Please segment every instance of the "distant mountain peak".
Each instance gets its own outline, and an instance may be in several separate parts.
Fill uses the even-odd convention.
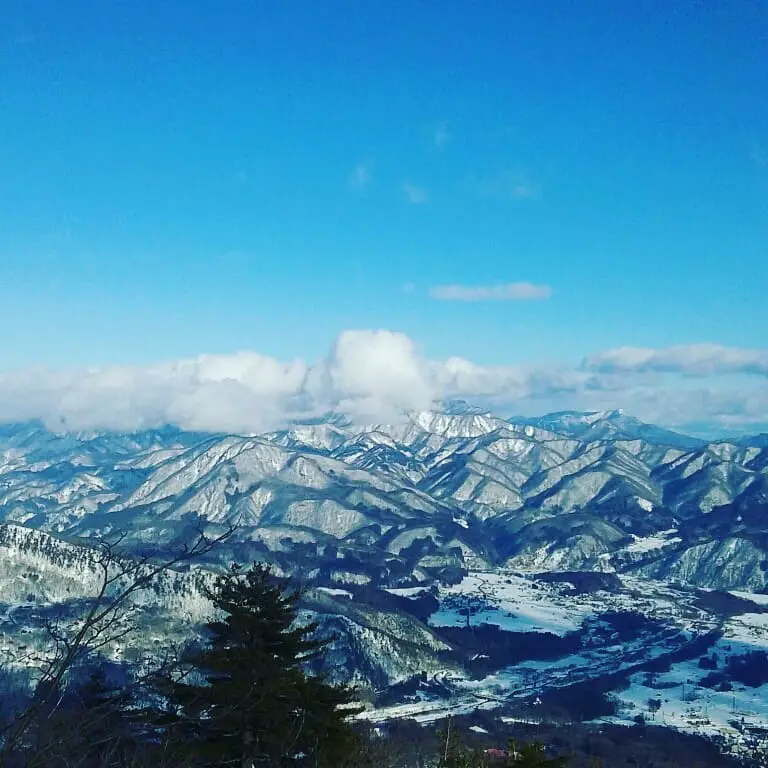
[[[529,425],[580,440],[630,440],[641,439],[648,442],[688,450],[699,448],[706,444],[706,441],[646,423],[627,413],[623,408],[591,412],[565,411],[551,413],[540,417],[513,417],[510,421],[517,424]]]
[[[473,405],[462,399],[454,399],[443,402],[440,411],[447,415],[474,415],[491,416],[490,411],[481,407]]]

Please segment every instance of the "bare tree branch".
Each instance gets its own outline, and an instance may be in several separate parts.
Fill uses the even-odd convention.
[[[129,635],[136,627],[130,620],[130,606],[132,598],[153,585],[159,577],[193,561],[203,558],[233,535],[237,526],[234,522],[218,535],[209,538],[202,526],[197,527],[193,541],[182,543],[173,555],[160,559],[151,554],[132,559],[122,548],[128,533],[122,532],[113,540],[102,540],[93,545],[92,563],[99,576],[99,585],[95,595],[87,599],[87,610],[68,631],[52,619],[44,625],[52,647],[52,654],[41,672],[31,702],[10,724],[0,730],[0,766],[6,765],[9,756],[22,747],[29,731],[39,717],[47,711],[47,718],[59,707],[62,684],[69,671],[88,655]]]

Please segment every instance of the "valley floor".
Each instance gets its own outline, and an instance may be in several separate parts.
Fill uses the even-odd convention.
[[[635,725],[639,720],[717,739],[733,754],[745,753],[768,741],[768,681],[742,681],[728,678],[727,670],[737,661],[768,647],[768,596],[749,593],[714,593],[733,597],[739,610],[750,609],[735,616],[717,612],[708,602],[708,592],[621,576],[623,588],[618,592],[599,591],[578,593],[569,582],[546,583],[526,573],[473,571],[455,586],[440,589],[440,606],[428,621],[438,632],[441,627],[461,628],[469,634],[491,624],[508,633],[537,633],[564,638],[580,633],[579,651],[545,659],[525,660],[481,674],[458,673],[453,669],[439,672],[401,703],[368,711],[361,716],[375,723],[408,717],[424,724],[451,716],[485,711],[505,722],[517,720],[529,722],[563,715],[550,705],[558,700],[557,692],[577,691],[585,684],[605,693],[613,703],[613,712],[592,718],[593,722]],[[636,623],[630,628],[610,623],[611,614],[643,616],[648,623]],[[722,678],[713,686],[713,675]]]

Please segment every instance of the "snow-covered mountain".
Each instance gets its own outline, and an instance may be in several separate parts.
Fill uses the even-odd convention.
[[[422,581],[467,564],[505,565],[534,570],[579,569],[642,573],[706,587],[763,589],[767,584],[765,501],[768,478],[768,448],[759,442],[705,443],[645,424],[616,411],[592,414],[563,413],[513,422],[456,403],[443,412],[417,412],[399,424],[356,427],[334,418],[259,436],[189,434],[171,428],[138,433],[53,434],[36,424],[7,426],[0,430],[0,515],[4,520],[66,536],[93,536],[127,528],[136,540],[165,541],[200,519],[214,526],[236,521],[239,554],[248,546],[279,559],[289,569],[294,551],[333,571],[337,580],[368,578],[394,586],[403,580]]]
[[[615,410],[586,413],[575,411],[562,411],[535,418],[514,417],[511,421],[536,426],[560,434],[582,440],[615,439],[623,439],[627,440],[640,439],[655,443],[668,445],[686,449],[696,449],[704,446],[706,441],[685,435],[642,422],[620,409]]]
[[[169,574],[137,605],[138,634],[108,653],[129,662],[191,635],[211,608],[200,589],[209,572],[230,561],[266,560],[305,585],[304,611],[334,640],[325,660],[332,678],[360,683],[377,706],[370,718],[413,716],[423,720],[482,709],[514,713],[524,698],[594,681],[621,688],[630,721],[641,697],[668,696],[661,708],[678,728],[699,728],[682,682],[681,700],[668,698],[678,672],[703,690],[717,677],[718,684],[740,686],[738,660],[767,646],[768,536],[768,447],[762,439],[707,443],[642,423],[618,411],[589,414],[559,413],[535,419],[505,419],[457,401],[438,411],[415,413],[397,424],[357,426],[335,415],[260,436],[185,433],[171,428],[134,433],[56,434],[35,423],[0,426],[0,662],[45,652],[45,616],[93,592],[96,577],[89,539],[123,535],[126,552],[160,552],[204,526],[215,533],[235,523],[235,534],[190,572]],[[738,695],[744,723],[757,722],[765,716],[768,678]],[[693,673],[691,660],[710,651],[721,661],[710,661]],[[665,660],[662,693],[653,688],[658,659]],[[737,704],[723,693],[722,728],[731,728],[727,708]]]

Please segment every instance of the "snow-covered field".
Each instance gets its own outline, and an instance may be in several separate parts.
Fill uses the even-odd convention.
[[[681,537],[674,535],[678,532],[675,528],[661,531],[652,536],[642,537],[633,536],[633,542],[626,547],[624,551],[636,553],[644,553],[677,543],[682,541]]]
[[[508,721],[517,701],[534,698],[538,693],[621,672],[629,672],[629,687],[612,692],[618,703],[618,713],[604,721],[632,725],[641,714],[646,721],[724,740],[731,752],[744,752],[750,744],[763,738],[756,731],[768,727],[768,684],[752,688],[735,682],[731,691],[703,687],[700,681],[714,670],[699,667],[699,652],[690,660],[672,662],[667,672],[635,671],[639,665],[686,647],[694,638],[717,629],[723,633],[705,652],[710,659],[714,653],[722,670],[730,656],[768,649],[768,613],[750,612],[724,619],[705,611],[697,605],[697,592],[665,584],[622,576],[623,591],[574,594],[567,584],[548,584],[518,573],[473,571],[457,585],[440,588],[440,608],[428,621],[434,627],[493,624],[509,632],[548,632],[561,636],[581,628],[589,639],[580,651],[550,661],[525,661],[498,670],[480,679],[471,679],[468,675],[445,671],[434,676],[433,681],[451,692],[449,697],[421,691],[410,701],[366,713],[362,716],[376,722],[407,717],[423,723],[478,710],[497,710],[501,719]],[[630,639],[600,635],[601,623],[597,618],[601,613],[636,611],[658,622],[647,632]],[[761,606],[768,606],[768,596],[742,592],[732,594]]]
[[[563,590],[522,576],[500,572],[473,572],[456,585],[440,589],[440,609],[430,617],[429,623],[433,626],[478,626],[484,624],[492,624],[511,632],[548,632],[559,636],[577,630],[585,617],[594,613],[592,606],[564,599]]]
[[[668,672],[656,675],[636,674],[631,677],[629,689],[616,693],[622,707],[619,715],[612,720],[619,722],[632,721],[640,714],[649,722],[703,735],[722,737],[735,753],[744,751],[750,743],[760,742],[767,737],[761,732],[768,728],[768,684],[752,687],[736,682],[732,682],[732,690],[719,690],[701,685],[701,681],[713,670],[699,668],[697,659],[673,664]],[[728,657],[768,648],[768,614],[744,614],[725,623],[723,636],[709,651],[718,658],[718,669],[722,669]],[[648,706],[652,699],[654,707]]]

